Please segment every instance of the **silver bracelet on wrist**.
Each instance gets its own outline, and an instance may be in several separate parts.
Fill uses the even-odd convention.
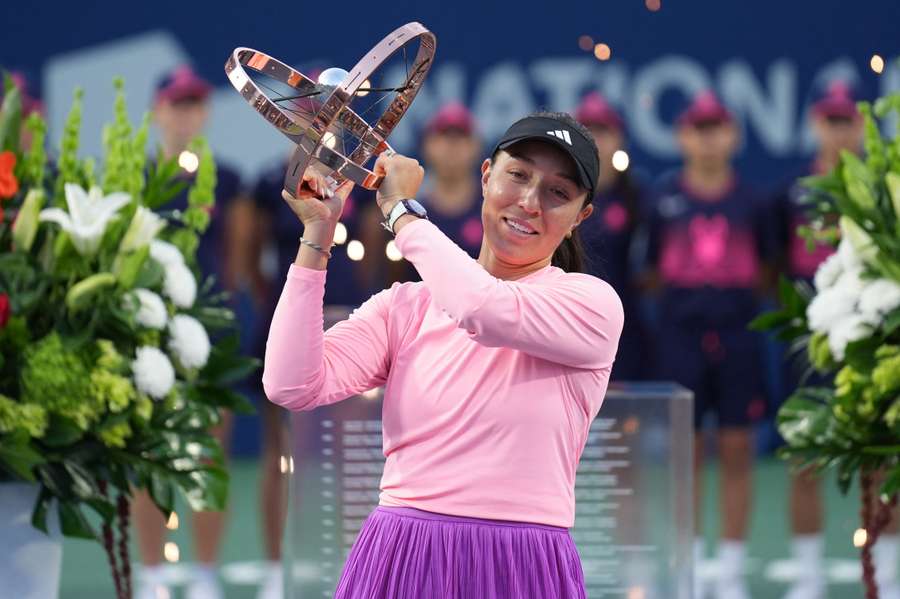
[[[328,258],[332,257],[331,256],[330,248],[327,250],[320,245],[316,243],[307,240],[302,237],[300,239],[301,243],[323,254]]]

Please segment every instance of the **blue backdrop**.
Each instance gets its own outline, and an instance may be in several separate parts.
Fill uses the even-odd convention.
[[[811,148],[805,117],[813,88],[831,76],[851,77],[867,98],[900,86],[900,70],[891,59],[900,53],[896,27],[900,19],[900,4],[895,0],[851,0],[724,2],[709,0],[663,0],[659,12],[650,12],[641,0],[483,2],[476,0],[445,2],[287,2],[227,3],[183,2],[125,3],[100,0],[90,3],[53,2],[5,9],[0,65],[24,70],[41,86],[57,136],[75,84],[86,87],[85,131],[96,131],[111,115],[110,77],[124,74],[135,119],[148,107],[154,80],[172,65],[188,60],[217,85],[210,135],[215,150],[249,176],[286,151],[286,144],[229,88],[221,66],[234,46],[256,47],[297,66],[316,64],[349,67],[384,34],[405,21],[419,20],[438,35],[437,59],[428,86],[392,140],[401,150],[414,151],[418,124],[442,101],[458,97],[473,105],[488,142],[522,113],[535,108],[570,109],[590,88],[603,90],[627,118],[634,162],[654,172],[675,163],[671,119],[686,97],[701,88],[714,87],[737,113],[747,132],[740,162],[748,176],[761,184],[774,181],[808,155]],[[610,45],[613,58],[603,63],[578,47],[581,34]],[[886,57],[889,65],[879,77],[868,66],[874,52]],[[85,151],[99,151],[99,135],[85,136]]]

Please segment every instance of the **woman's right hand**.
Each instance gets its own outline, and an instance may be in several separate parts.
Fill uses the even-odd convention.
[[[335,189],[330,187],[325,177],[310,167],[304,174],[296,197],[283,190],[282,196],[307,229],[317,229],[334,230],[341,216],[345,202],[353,187],[353,183],[349,179]]]

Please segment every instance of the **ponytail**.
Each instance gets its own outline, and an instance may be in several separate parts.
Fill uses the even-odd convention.
[[[551,264],[567,272],[584,272],[585,260],[585,255],[577,227],[572,233],[572,237],[565,237],[554,252],[551,259]]]

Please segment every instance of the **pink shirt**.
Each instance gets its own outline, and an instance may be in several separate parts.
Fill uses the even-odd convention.
[[[399,250],[417,269],[424,282],[397,284],[373,296],[348,318],[323,333],[323,303],[325,272],[292,266],[273,318],[267,345],[263,383],[270,401],[292,410],[310,410],[383,385],[383,448],[386,460],[381,486],[380,505],[411,507],[444,514],[572,527],[574,520],[574,486],[576,469],[592,422],[604,398],[623,323],[623,307],[610,285],[592,276],[565,272],[551,265],[516,281],[498,280],[425,219],[407,224],[395,238]]]

